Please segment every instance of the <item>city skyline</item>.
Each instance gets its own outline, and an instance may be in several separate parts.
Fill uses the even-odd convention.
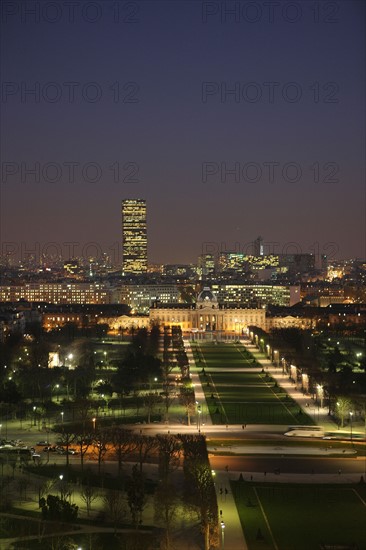
[[[2,120],[1,243],[27,244],[55,242],[99,243],[105,252],[120,240],[119,202],[124,198],[143,196],[149,203],[149,260],[158,263],[189,263],[204,251],[205,243],[225,244],[227,250],[243,247],[258,235],[279,243],[278,251],[295,241],[305,254],[316,244],[322,254],[331,246],[336,258],[365,257],[364,145],[364,4],[356,1],[337,2],[333,11],[320,4],[316,14],[306,2],[296,2],[292,10],[284,4],[270,15],[264,4],[258,1],[258,15],[244,11],[224,14],[221,2],[169,2],[135,2],[133,13],[120,12],[116,23],[112,9],[105,9],[93,24],[92,13],[75,12],[75,21],[71,23],[65,7],[54,25],[49,22],[50,14],[40,13],[38,22],[29,14],[2,14],[3,32],[2,64],[4,79],[2,90]]]

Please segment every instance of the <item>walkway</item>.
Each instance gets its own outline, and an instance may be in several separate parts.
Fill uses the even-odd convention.
[[[221,531],[221,547],[227,550],[248,550],[248,548],[241,525],[240,520],[230,485],[230,479],[227,472],[224,470],[219,471],[217,470],[214,477],[216,490],[217,500],[219,508],[219,520]],[[189,360],[191,377],[194,387],[196,400],[205,405],[207,412],[208,408],[203,388],[198,374],[202,369],[201,367],[197,368],[194,360],[190,342],[185,341],[186,352]],[[209,414],[207,414],[206,426],[207,425],[212,427],[212,422]],[[221,526],[221,522],[224,522],[224,532]]]

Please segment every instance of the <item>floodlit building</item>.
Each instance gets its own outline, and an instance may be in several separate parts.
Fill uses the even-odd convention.
[[[112,289],[107,287],[103,284],[95,283],[66,283],[40,282],[38,283],[26,283],[22,285],[6,285],[0,286],[0,302],[16,302],[23,300],[30,302],[43,302],[55,304],[106,304],[111,303],[113,293]]]

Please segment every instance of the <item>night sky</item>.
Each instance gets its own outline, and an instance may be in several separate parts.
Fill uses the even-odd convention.
[[[63,243],[74,242],[77,256],[90,241],[118,261],[121,235],[121,199],[146,198],[148,207],[149,262],[182,263],[195,261],[202,250],[243,249],[260,234],[266,243],[275,242],[274,251],[324,252],[335,258],[365,257],[365,4],[360,0],[275,2],[271,9],[264,1],[226,3],[237,12],[225,16],[225,2],[172,1],[105,2],[78,1],[73,15],[65,2],[2,2],[2,122],[1,239],[3,243],[56,243],[66,258],[68,247]],[[25,170],[39,163],[39,181]],[[25,92],[38,82],[37,98]],[[36,16],[24,11],[38,5]]]

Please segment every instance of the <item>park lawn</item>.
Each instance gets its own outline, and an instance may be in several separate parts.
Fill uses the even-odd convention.
[[[313,420],[301,410],[295,401],[288,396],[284,390],[276,386],[275,381],[266,373],[257,370],[240,372],[241,368],[246,367],[245,362],[252,366],[252,356],[247,351],[248,359],[242,359],[241,348],[240,344],[218,346],[213,344],[205,344],[197,347],[200,358],[199,366],[203,366],[200,372],[200,378],[213,424],[264,424],[313,425]]]
[[[145,548],[146,550],[156,548],[156,542],[159,537],[157,533],[145,533],[141,529],[137,532],[116,532],[118,534],[101,532],[96,532],[82,534],[68,535],[61,536],[56,534],[52,537],[44,537],[41,544],[37,537],[35,540],[26,540],[26,546],[27,550],[40,550],[40,548],[47,550],[51,550],[57,548],[91,548],[101,550],[109,550],[119,548]],[[25,550],[25,544],[23,540],[18,542],[14,542],[12,548],[21,550]]]
[[[295,550],[318,550],[321,543],[332,545],[351,545],[355,543],[358,550],[366,550],[366,506],[361,499],[365,500],[366,494],[365,487],[358,485],[353,486],[333,485],[257,484],[239,482],[232,482],[232,488],[244,533],[250,550],[275,549],[275,542],[278,549]]]

